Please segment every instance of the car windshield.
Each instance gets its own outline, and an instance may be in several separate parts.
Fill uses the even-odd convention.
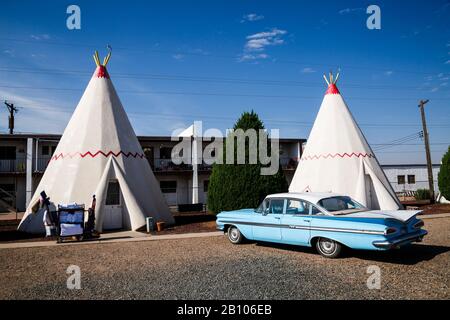
[[[266,200],[263,200],[259,206],[255,210],[255,212],[259,213],[263,213],[264,212],[267,207],[268,209],[269,204],[269,200],[268,199],[264,199]]]
[[[318,204],[329,212],[331,212],[336,215],[352,213],[356,212],[365,211],[369,210],[359,203],[347,196],[336,196],[332,197],[326,198],[319,200]]]

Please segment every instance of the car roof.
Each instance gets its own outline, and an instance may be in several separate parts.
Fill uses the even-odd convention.
[[[266,198],[290,198],[304,200],[315,204],[321,200],[322,199],[337,196],[342,196],[342,194],[340,194],[329,192],[306,192],[302,193],[291,192],[287,193],[281,193],[268,195]]]

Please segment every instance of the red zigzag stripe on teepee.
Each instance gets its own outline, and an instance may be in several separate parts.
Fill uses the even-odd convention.
[[[312,160],[316,159],[317,160],[321,158],[327,159],[330,158],[335,158],[337,157],[342,158],[349,157],[347,158],[356,157],[363,157],[374,158],[375,156],[371,154],[365,153],[356,153],[354,152],[350,153],[346,153],[340,154],[342,153],[330,154],[332,153],[326,154],[317,155],[302,157],[301,160]]]
[[[96,156],[101,155],[105,157],[112,156],[117,157],[121,155],[128,158],[129,157],[138,158],[136,157],[143,158],[145,157],[145,155],[137,152],[133,153],[131,152],[126,153],[122,151],[115,153],[112,151],[110,151],[106,153],[100,150],[94,153],[93,154],[90,150],[84,153],[79,152],[71,153],[67,153],[65,154],[61,153],[57,155],[52,156],[51,160],[49,161],[67,158],[71,158],[71,159],[77,156],[79,156],[82,158],[89,156],[92,158],[98,157]]]

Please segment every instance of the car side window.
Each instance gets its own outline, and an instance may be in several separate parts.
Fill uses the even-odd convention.
[[[271,199],[270,202],[269,212],[267,213],[277,214],[281,214],[283,213],[284,203],[284,199]]]
[[[286,214],[296,214],[309,215],[310,205],[310,204],[304,201],[295,199],[288,199],[286,211]]]

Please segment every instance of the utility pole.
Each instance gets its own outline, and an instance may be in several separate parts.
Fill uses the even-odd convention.
[[[428,98],[427,100],[422,100],[419,102],[419,106],[421,114],[423,130],[424,141],[425,145],[426,156],[428,175],[429,186],[430,196],[430,202],[432,205],[435,201],[434,192],[434,185],[432,167],[431,157],[429,143],[429,136],[427,128],[426,123],[424,108],[425,104],[429,102]]]
[[[6,100],[4,103],[6,106],[10,114],[9,117],[9,133],[12,134],[13,134],[14,128],[14,114],[19,111],[18,110],[12,103],[8,103]]]

